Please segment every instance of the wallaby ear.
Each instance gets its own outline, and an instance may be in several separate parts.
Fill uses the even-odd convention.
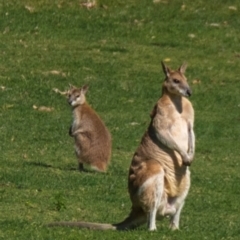
[[[178,70],[183,74],[185,73],[187,67],[187,63],[185,61],[179,68]]]
[[[84,85],[81,89],[81,92],[85,95],[87,93],[89,86],[88,85]]]
[[[63,92],[64,97],[65,96],[69,96],[70,92],[70,90],[66,90],[68,91]]]
[[[76,88],[76,87],[69,83],[69,88],[71,89]]]
[[[168,76],[169,78],[170,73],[170,69],[165,65],[163,61],[161,61],[163,71],[167,78]]]

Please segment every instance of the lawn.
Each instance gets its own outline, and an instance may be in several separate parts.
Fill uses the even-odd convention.
[[[240,149],[240,44],[240,2],[236,0],[195,0],[165,0],[143,1],[97,0],[94,8],[86,8],[81,0],[0,0],[0,135],[1,139],[0,196],[0,239],[31,239],[35,240],[42,239],[171,239],[177,240],[196,239],[240,239]],[[195,110],[196,154],[191,168],[191,188],[181,215],[180,230],[173,232],[168,229],[168,219],[157,223],[158,231],[149,233],[145,225],[133,231],[120,232],[108,231],[93,231],[74,228],[46,228],[45,223],[59,220],[74,221],[80,220],[93,222],[112,223],[120,222],[129,214],[131,205],[127,191],[127,174],[131,159],[150,120],[149,114],[161,94],[161,85],[164,78],[160,64],[162,60],[175,70],[184,62],[188,63],[186,75],[194,94],[190,98]],[[65,97],[55,90],[64,91],[68,89],[69,83],[80,87],[88,83],[89,89],[87,96],[88,102],[100,115],[112,134],[113,144],[111,164],[106,174],[91,172],[80,173],[76,169],[77,165],[73,144],[73,139],[68,136],[68,130],[72,120],[72,114]]]

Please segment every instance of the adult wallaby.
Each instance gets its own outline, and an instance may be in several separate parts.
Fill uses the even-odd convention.
[[[132,204],[132,208],[130,214],[123,222],[116,224],[105,224],[82,222],[57,222],[49,224],[48,226],[74,226],[83,228],[98,229],[104,230],[108,229],[121,230],[133,229],[147,222],[148,230],[156,230],[156,219],[160,219],[165,216],[170,216],[170,228],[174,230],[179,228],[179,224],[180,214],[190,187],[190,174],[189,167],[193,159],[195,148],[195,138],[193,130],[194,116],[194,112],[191,102],[184,97],[189,97],[192,93],[185,76],[186,65],[182,65],[178,70],[173,71],[162,63],[163,71],[165,75],[165,79],[162,86],[162,95],[155,105],[151,114],[151,122],[141,141],[140,145],[135,152],[130,166],[128,178],[128,189]]]
[[[82,164],[88,164],[94,169],[98,171],[105,172],[111,156],[111,136],[108,130],[96,112],[90,107],[86,101],[85,95],[88,90],[88,86],[84,86],[81,88],[77,88],[72,86],[68,92],[68,103],[71,105],[73,114],[73,122],[69,130],[69,135],[74,138],[75,142],[75,150],[79,165],[79,170],[81,171],[84,169]]]

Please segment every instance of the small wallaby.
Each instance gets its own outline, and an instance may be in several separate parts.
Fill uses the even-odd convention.
[[[69,130],[69,135],[74,138],[75,142],[75,152],[78,160],[79,166],[79,170],[82,171],[84,170],[83,164],[87,164],[91,166],[96,171],[104,172],[107,170],[107,166],[110,161],[111,153],[111,136],[108,130],[96,112],[90,107],[86,101],[85,95],[88,90],[88,86],[85,85],[81,88],[77,88],[72,86],[68,92],[68,103],[71,105],[73,114],[73,122]]]
[[[186,97],[190,97],[192,93],[185,76],[186,65],[183,64],[178,70],[172,72],[162,61],[162,66],[165,77],[162,87],[162,95],[155,105],[151,114],[151,121],[147,130],[143,136],[139,146],[133,156],[129,171],[128,180],[128,190],[132,204],[132,208],[130,214],[123,222],[116,224],[106,224],[83,222],[59,222],[51,223],[47,226],[73,226],[83,228],[105,230],[109,229],[116,230],[122,230],[133,229],[147,222],[148,230],[156,230],[156,219],[161,219],[165,216],[170,216],[170,228],[174,230],[179,228],[180,214],[190,187],[190,174],[189,167],[194,157],[195,145],[195,138],[193,130],[194,116],[194,111],[191,103]]]

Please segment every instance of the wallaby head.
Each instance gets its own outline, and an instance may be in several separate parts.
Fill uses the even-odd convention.
[[[88,90],[88,86],[86,85],[81,88],[77,88],[73,86],[70,86],[70,90],[68,92],[68,102],[72,107],[76,107],[76,106],[84,104],[86,102],[86,98],[85,95]]]
[[[178,70],[174,71],[172,70],[168,67],[162,62],[162,65],[163,71],[166,77],[163,86],[163,90],[167,90],[170,93],[175,95],[188,97],[191,96],[192,92],[187,82],[187,79],[184,74],[187,67],[187,65],[186,64],[182,64],[179,68]]]

